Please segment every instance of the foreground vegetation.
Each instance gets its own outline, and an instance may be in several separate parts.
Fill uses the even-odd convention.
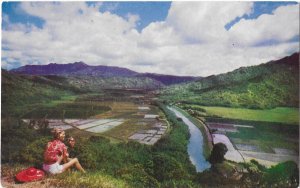
[[[134,142],[122,143],[111,143],[108,139],[98,136],[76,138],[77,140],[76,150],[74,152],[82,164],[89,172],[87,176],[92,181],[87,181],[76,173],[74,174],[58,176],[60,180],[61,185],[68,186],[75,185],[79,187],[85,186],[92,187],[102,186],[107,187],[104,181],[99,180],[93,181],[99,177],[101,177],[121,179],[120,187],[127,185],[130,187],[148,187],[167,186],[171,184],[175,184],[185,185],[192,184],[192,175],[195,174],[195,169],[190,162],[187,154],[188,132],[187,127],[181,124],[177,121],[175,116],[167,113],[168,118],[173,121],[170,134],[161,139],[156,145],[152,147]],[[29,128],[16,119],[10,118],[2,123],[2,140],[1,144],[3,149],[2,156],[2,163],[14,164],[20,162],[24,164],[33,165],[40,167],[43,161],[43,150],[45,145],[50,138],[50,130],[34,130]]]
[[[291,187],[296,187],[298,174],[297,167],[293,162],[283,163],[269,169],[262,166],[255,162],[242,164],[238,164],[225,161],[221,163],[213,164],[211,169],[201,173],[196,173],[195,168],[190,161],[187,152],[187,146],[189,137],[188,128],[172,113],[164,106],[160,105],[170,123],[171,127],[170,133],[164,137],[152,147],[134,142],[113,142],[100,136],[76,137],[77,144],[73,154],[78,157],[83,166],[88,170],[88,173],[83,175],[76,172],[65,173],[51,178],[55,178],[55,181],[51,181],[51,185],[55,186],[66,187],[72,186],[75,187],[189,187],[233,186],[246,185],[250,187],[257,185],[264,187],[270,184]],[[2,122],[2,164],[4,164],[2,170],[4,174],[10,174],[6,171],[14,171],[15,173],[22,168],[12,165],[9,169],[6,164],[13,164],[20,163],[23,168],[33,165],[40,168],[43,160],[43,150],[45,145],[51,138],[50,130],[37,130],[31,129],[24,125],[16,119],[10,118]],[[272,176],[281,177],[275,180],[271,178]],[[244,174],[242,169],[246,169],[248,173]],[[240,176],[244,178],[236,178]]]

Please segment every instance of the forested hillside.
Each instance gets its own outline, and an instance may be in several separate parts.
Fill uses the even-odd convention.
[[[72,97],[73,95],[91,92],[100,92],[104,89],[126,89],[130,88],[141,89],[156,89],[162,87],[161,83],[155,80],[149,78],[125,77],[110,77],[110,78],[86,76],[65,76],[47,75],[43,76],[37,75],[20,75],[2,70],[2,115],[22,114],[23,110],[32,108],[40,103],[45,103],[65,97],[65,98]]]
[[[53,100],[60,99],[61,97],[73,95],[74,93],[79,92],[77,89],[69,85],[63,85],[56,82],[45,77],[35,76],[28,76],[16,75],[8,72],[2,69],[2,93],[1,91],[2,103],[1,105],[2,109],[2,116],[22,113],[23,109],[29,108],[29,105],[46,102]]]
[[[172,101],[178,101],[197,104],[215,106],[241,107],[254,108],[270,108],[280,106],[298,107],[299,101],[299,52],[292,55],[276,61],[273,61],[263,64],[257,66],[245,67],[240,68],[228,73],[210,76],[191,83],[171,86],[162,91],[162,98]]]

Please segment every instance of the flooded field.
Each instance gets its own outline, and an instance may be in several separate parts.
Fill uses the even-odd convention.
[[[64,130],[67,130],[73,128],[72,126],[65,122],[64,122],[60,119],[47,119],[46,121],[48,125],[48,128],[52,129],[53,128],[60,128]],[[22,121],[28,125],[33,127],[35,129],[39,129],[41,124],[42,124],[42,122],[38,120],[32,119],[22,119]]]
[[[91,132],[98,133],[104,132],[117,126],[118,126],[124,122],[121,120],[115,120],[113,121],[107,122],[107,123],[95,126],[91,128],[90,128],[84,130]]]
[[[232,124],[229,124],[219,123],[210,122],[208,123],[207,124],[211,132],[219,133],[234,132],[238,132],[237,128]]]
[[[238,150],[245,151],[257,151],[258,152],[262,150],[257,146],[255,145],[244,144],[235,144],[235,145]]]
[[[137,132],[131,136],[130,135],[129,139],[137,141],[144,144],[152,145],[156,143],[165,133],[166,132],[168,127],[164,124],[160,122],[159,123],[155,123],[150,129],[146,130],[141,130]]]
[[[29,125],[37,129],[46,125],[50,128],[58,127],[68,131],[71,130],[73,135],[92,134],[97,134],[123,141],[134,140],[143,144],[153,145],[155,143],[166,133],[168,126],[164,118],[164,114],[159,109],[159,108],[151,104],[152,100],[151,95],[143,93],[135,94],[130,91],[123,92],[118,90],[109,95],[84,95],[77,98],[74,103],[58,104],[57,106],[49,107],[40,107],[27,113],[24,117],[23,121]]]
[[[213,134],[213,142],[214,144],[221,143],[225,144],[228,150],[224,157],[226,159],[231,161],[240,162],[244,162],[244,160],[241,154],[236,150],[231,142],[227,136],[222,134]]]
[[[84,130],[89,130],[90,128],[97,127],[102,125],[111,126],[119,125],[124,122],[123,119],[89,119],[85,120],[80,120],[73,122],[67,122],[78,128]],[[117,124],[115,123],[116,121],[117,123]]]
[[[278,163],[279,162],[283,162],[288,160],[292,160],[298,163],[299,152],[298,147],[299,142],[297,138],[298,128],[290,125],[277,124],[267,123],[251,123],[251,125],[245,124],[246,125],[240,124],[219,122],[213,121],[215,122],[208,122],[206,123],[209,129],[213,136],[214,144],[219,142],[223,143],[227,146],[228,150],[225,156],[226,159],[238,162],[244,160],[248,162],[252,159],[259,161],[262,165],[270,166]]]

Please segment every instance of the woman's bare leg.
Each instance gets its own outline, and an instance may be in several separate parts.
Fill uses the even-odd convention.
[[[68,162],[64,164],[63,165],[63,171],[62,169],[63,173],[65,171],[74,165],[75,165],[77,169],[83,172],[85,172],[85,171],[82,167],[77,158],[73,158],[75,159],[72,159]]]

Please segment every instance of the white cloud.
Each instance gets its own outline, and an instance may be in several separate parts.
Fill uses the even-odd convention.
[[[221,40],[225,40],[227,36],[224,26],[228,23],[233,20],[237,17],[240,17],[251,12],[251,8],[253,3],[249,2],[188,2],[190,3],[182,2],[174,2],[170,8],[167,20],[168,23],[176,28],[184,37],[188,39],[206,43],[215,42]]]
[[[261,43],[265,41],[271,41],[271,40],[279,42],[284,42],[289,40],[299,34],[299,4],[295,5],[284,6],[280,7],[275,10],[272,15],[268,15],[264,14],[254,20],[248,20],[242,19],[239,23],[235,25],[229,30],[229,34],[234,41],[238,41],[242,45],[256,45]]]
[[[253,4],[249,2],[173,2],[165,21],[151,23],[139,33],[136,29],[136,25],[140,19],[139,15],[128,14],[125,18],[118,16],[107,11],[103,13],[99,12],[100,4],[89,5],[79,2],[50,3],[40,2],[36,3],[22,2],[21,9],[29,14],[42,18],[45,22],[42,28],[38,28],[33,25],[15,24],[9,23],[9,17],[4,17],[8,25],[2,32],[2,67],[11,68],[13,64],[17,62],[21,65],[34,63],[47,64],[51,62],[62,63],[71,63],[77,61],[83,61],[91,65],[106,65],[126,67],[139,72],[153,72],[165,74],[204,76],[226,72],[242,66],[254,65],[283,57],[299,50],[298,43],[286,42],[300,32],[294,28],[299,25],[299,11],[294,8],[299,5],[280,7],[275,10],[273,15],[263,15],[253,20],[242,20],[235,24],[228,32],[223,26],[235,19],[251,12]],[[277,44],[262,46],[254,46],[260,42],[276,38]]]
[[[104,63],[108,64],[117,58],[127,54],[132,48],[127,47],[132,44],[130,35],[134,35],[135,22],[139,19],[133,15],[128,16],[128,21],[122,18],[108,12],[102,13],[98,12],[99,7],[95,6],[88,6],[84,3],[38,3],[22,3],[22,8],[29,14],[40,17],[46,21],[42,29],[38,29],[31,26],[30,32],[26,31],[24,27],[16,27],[16,24],[11,24],[11,30],[2,32],[4,41],[2,46],[15,50],[21,50],[25,56],[36,58],[43,60],[45,64],[52,60],[61,63],[67,63],[80,60],[87,61],[87,63],[94,64]]]
[[[141,47],[148,48],[156,48],[166,46],[174,46],[179,45],[183,42],[182,41],[180,37],[176,32],[172,26],[168,26],[165,22],[153,22],[143,29],[139,40],[138,43]]]

